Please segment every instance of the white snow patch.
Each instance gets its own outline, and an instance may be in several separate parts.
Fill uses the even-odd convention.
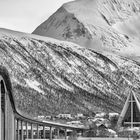
[[[29,87],[43,94],[45,93],[38,87],[40,84],[39,82],[38,84],[38,82],[34,80],[24,79]]]
[[[110,64],[109,65],[110,69],[113,71],[117,70],[116,69],[115,66],[114,66]]]
[[[18,63],[24,65],[27,69],[29,67],[22,59],[20,56],[16,55],[15,54],[15,59]]]
[[[110,115],[108,116],[112,116],[110,117],[114,116],[118,116],[120,114],[113,112],[112,112],[108,114]]]
[[[113,134],[117,134],[116,133],[114,130],[110,129],[108,129],[108,133],[109,132]]]
[[[107,114],[103,112],[99,113],[98,112],[95,116],[95,118],[102,118]]]
[[[119,114],[114,112],[110,112],[112,113],[109,113],[109,119],[110,119],[115,116],[119,116]]]

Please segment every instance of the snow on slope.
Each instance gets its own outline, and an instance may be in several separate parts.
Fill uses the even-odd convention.
[[[132,47],[126,48],[128,49],[124,51],[127,52],[128,52],[129,55],[131,51],[132,56],[131,54],[131,58],[136,59],[134,60],[140,61],[139,57],[140,59],[140,14],[136,14],[136,15],[130,18],[123,22],[119,22],[113,25],[113,28],[119,32],[120,33],[124,35],[131,44]]]
[[[126,21],[138,15],[140,11],[140,1],[138,0],[77,0],[65,4],[61,7],[47,20],[39,26],[37,27],[33,33],[34,34],[43,35],[41,36],[46,36],[62,40],[65,40],[76,43],[84,47],[93,49],[94,50],[100,52],[112,52],[121,54],[123,56],[132,57],[136,52],[136,57],[139,57],[140,51],[138,47],[139,44],[134,44],[129,40],[125,34],[121,32],[118,28],[114,28],[118,23],[122,24]],[[131,29],[131,24],[129,25],[128,23],[128,27],[131,31],[134,29]],[[139,25],[139,22],[137,22],[137,25]]]
[[[21,33],[3,29],[0,29],[0,64],[7,68],[9,72],[12,82],[13,92],[16,100],[16,104],[19,109],[29,114],[37,115],[46,113],[51,114],[68,113],[77,113],[79,112],[84,113],[88,113],[102,111],[109,112],[111,111],[120,112],[121,110],[127,95],[129,92],[129,83],[135,84],[135,91],[139,93],[140,81],[140,66],[136,62],[117,55],[111,53],[107,53],[106,56],[89,49],[83,48],[75,44],[46,37]]]

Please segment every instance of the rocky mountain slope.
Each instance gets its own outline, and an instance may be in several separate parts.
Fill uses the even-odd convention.
[[[84,47],[93,49],[94,50],[103,53],[107,52],[111,52],[139,61],[140,51],[139,44],[140,46],[139,32],[140,26],[139,22],[140,12],[140,0],[77,0],[65,4],[61,7],[47,20],[36,28],[33,34],[37,34],[39,35],[51,37],[62,40],[65,40],[76,43]]]
[[[125,101],[126,97],[130,90],[131,84],[133,84],[135,92],[140,92],[140,65],[136,62],[114,54],[108,53],[105,56],[92,50],[81,47],[75,44],[64,41],[60,41],[50,38],[16,32],[4,29],[0,29],[0,65],[5,66],[8,70],[12,81],[13,91],[18,109],[27,113],[31,115],[47,114],[70,113],[78,113],[76,112],[87,113],[101,111],[109,112],[112,111],[116,112],[120,112]]]

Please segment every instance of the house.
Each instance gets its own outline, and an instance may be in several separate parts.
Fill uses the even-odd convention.
[[[98,127],[97,132],[97,136],[104,137],[108,136],[108,129],[104,124],[100,124]]]
[[[119,116],[119,113],[112,112],[110,113],[109,114],[109,119],[113,118],[111,117]]]
[[[76,118],[84,118],[84,115],[82,113],[78,113],[76,116]]]
[[[41,120],[46,118],[44,117],[46,116],[38,116],[37,118]]]
[[[60,114],[55,117],[60,118],[71,119],[72,118],[71,114]]]
[[[97,113],[95,116],[95,118],[105,118],[103,117],[107,114],[103,112],[99,112],[101,113]]]
[[[45,116],[45,119],[51,119],[53,117],[51,116]]]
[[[107,125],[101,124],[99,125],[98,126],[98,130],[104,130],[109,129],[105,126]]]

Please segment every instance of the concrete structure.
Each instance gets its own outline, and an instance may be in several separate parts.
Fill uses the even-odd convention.
[[[67,129],[69,129],[75,131],[82,131],[86,128],[72,126],[64,124],[46,121],[45,122],[41,121],[35,120],[20,113],[16,108],[12,91],[12,86],[8,72],[4,67],[0,66],[0,109],[0,140],[17,140],[34,139],[46,139],[48,135],[48,126],[49,128],[49,137],[48,139],[52,140],[53,136],[53,132],[54,128],[58,129],[58,136],[59,134],[59,129],[64,130],[64,134],[65,134],[64,138],[68,137],[67,136]]]

